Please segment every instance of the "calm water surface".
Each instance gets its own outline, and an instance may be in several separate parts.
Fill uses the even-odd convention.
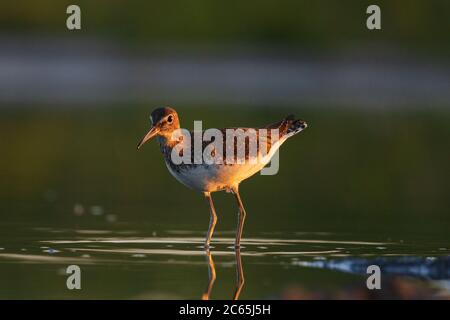
[[[204,106],[176,106],[186,128],[193,128],[193,120],[204,120],[205,127],[260,126],[274,121],[294,111],[312,125],[305,132],[286,144],[280,154],[280,171],[274,176],[256,175],[241,185],[241,194],[248,213],[241,251],[236,253],[232,246],[236,221],[236,205],[231,195],[219,192],[213,196],[219,219],[211,251],[206,253],[202,246],[209,219],[209,210],[200,194],[190,191],[170,176],[155,142],[137,153],[136,144],[148,127],[148,115],[154,106],[146,104],[124,104],[121,109],[109,106],[66,109],[52,107],[9,109],[0,117],[0,135],[9,138],[1,140],[0,178],[0,298],[63,299],[122,299],[191,298],[230,299],[239,294],[239,299],[280,298],[305,299],[333,298],[448,298],[450,239],[448,145],[450,112],[445,111],[371,112],[291,106],[280,108],[261,105],[256,113],[254,108],[230,109],[228,105]],[[67,290],[65,269],[72,264],[80,265],[82,272],[82,291]],[[367,265],[378,264],[382,270],[382,291],[367,291]]]
[[[217,232],[210,252],[205,252],[202,246],[204,234],[196,231],[182,230],[161,230],[149,231],[137,225],[113,229],[70,229],[50,227],[19,227],[14,225],[1,227],[0,240],[0,299],[93,299],[97,298],[130,299],[198,299],[202,298],[221,299],[230,299],[238,295],[240,299],[280,298],[285,299],[353,298],[357,299],[416,298],[448,299],[450,295],[450,245],[432,237],[411,239],[394,239],[379,234],[361,236],[357,234],[317,232],[265,233],[245,236],[240,252],[233,249],[233,232]],[[375,291],[366,290],[366,267],[372,264],[378,264],[382,270],[382,289]],[[66,267],[73,264],[80,265],[82,272],[82,290],[69,291],[66,287]]]

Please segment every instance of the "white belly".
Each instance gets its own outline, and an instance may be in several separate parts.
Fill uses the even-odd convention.
[[[255,163],[249,163],[228,165],[218,164],[202,164],[190,167],[191,168],[175,171],[166,161],[166,165],[170,173],[180,182],[190,188],[198,191],[207,192],[213,192],[231,188],[238,185],[242,181],[250,177],[265,167],[270,161],[275,152],[284,141],[282,141],[274,145],[266,156]]]

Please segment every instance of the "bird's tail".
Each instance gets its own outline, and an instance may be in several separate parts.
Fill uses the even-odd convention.
[[[287,138],[292,136],[302,131],[307,128],[307,124],[304,120],[295,119],[294,115],[290,115],[285,118],[286,126],[287,130],[285,136]]]

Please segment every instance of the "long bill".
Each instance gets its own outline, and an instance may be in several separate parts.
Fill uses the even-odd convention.
[[[139,143],[137,147],[137,149],[141,149],[139,148],[149,140],[158,134],[159,130],[160,129],[156,126],[153,126],[148,132],[142,139]]]

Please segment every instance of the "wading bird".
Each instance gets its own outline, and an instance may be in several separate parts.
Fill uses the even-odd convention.
[[[238,128],[216,129],[208,142],[204,139],[200,140],[200,148],[196,147],[196,132],[192,133],[186,130],[181,130],[178,114],[175,110],[169,107],[154,109],[151,115],[152,126],[148,132],[138,144],[138,149],[146,142],[152,138],[157,137],[167,167],[171,174],[179,181],[190,188],[203,193],[210,207],[210,221],[204,247],[209,248],[210,243],[217,220],[216,212],[211,196],[212,192],[225,190],[234,194],[239,208],[238,224],[236,234],[235,247],[239,249],[246,213],[239,192],[239,183],[263,169],[269,162],[280,146],[290,137],[300,132],[307,127],[306,122],[294,119],[292,115],[278,122],[259,129],[247,128]],[[201,157],[207,152],[215,161],[198,161],[199,152]],[[229,131],[236,135],[230,139]],[[179,157],[189,160],[180,162]],[[206,136],[206,132],[202,132],[201,137]],[[256,144],[251,139],[255,138]]]

